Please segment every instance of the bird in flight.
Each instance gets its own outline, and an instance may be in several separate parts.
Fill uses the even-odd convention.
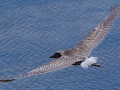
[[[100,67],[100,66],[97,62],[98,57],[91,57],[90,54],[93,49],[100,44],[103,39],[104,39],[111,27],[113,23],[116,18],[117,15],[120,10],[120,6],[116,6],[112,8],[111,12],[100,24],[85,37],[82,41],[78,43],[78,45],[71,49],[63,51],[56,51],[58,52],[54,53],[55,54],[49,57],[51,58],[55,58],[55,60],[53,60],[50,62],[36,69],[30,71],[24,74],[22,74],[15,78],[9,79],[1,79],[0,81],[3,82],[8,82],[18,79],[26,77],[35,75],[39,75],[50,72],[61,69],[66,68],[73,65],[80,65],[84,68],[88,68],[90,66],[95,66]]]

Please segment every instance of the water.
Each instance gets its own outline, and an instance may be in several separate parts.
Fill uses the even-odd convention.
[[[118,4],[120,4],[120,0],[93,0],[89,1],[83,0],[70,0],[66,1],[62,0],[59,1],[55,0],[40,0],[42,1],[34,0],[0,0],[0,79],[7,79],[15,77],[21,74],[36,68],[52,60],[48,57],[58,50],[65,50],[73,47],[85,36],[99,24],[110,12],[111,6]],[[99,57],[99,62],[102,66],[101,68],[95,67],[91,67],[88,69],[84,69],[79,66],[74,66],[47,74],[39,75],[17,80],[13,82],[7,83],[0,83],[0,90],[63,90],[120,90],[120,31],[120,14],[119,14],[114,24],[109,33],[105,39],[97,48],[93,50],[91,56],[95,56]]]

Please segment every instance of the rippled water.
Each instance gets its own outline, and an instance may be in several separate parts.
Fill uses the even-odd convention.
[[[52,60],[48,57],[58,50],[65,50],[73,47],[85,36],[99,24],[110,12],[111,6],[118,4],[120,4],[120,0],[79,0],[66,0],[68,1],[62,0],[39,0],[41,1],[35,0],[0,0],[0,79],[6,79],[15,77],[22,73],[24,73],[28,71],[36,68]],[[119,14],[114,24],[109,33],[105,39],[97,48],[93,50],[91,56],[95,56],[99,57],[99,62],[102,66],[101,68],[95,67],[91,67],[88,69],[84,69],[79,66],[72,66],[68,68],[50,73],[37,76],[34,76],[22,79],[17,80],[13,82],[7,83],[0,83],[0,90],[120,90],[120,14]]]

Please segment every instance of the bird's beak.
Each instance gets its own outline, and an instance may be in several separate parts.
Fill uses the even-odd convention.
[[[55,58],[55,56],[53,55],[48,58]]]

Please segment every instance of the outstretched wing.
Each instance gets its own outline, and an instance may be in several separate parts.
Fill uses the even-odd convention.
[[[117,15],[120,10],[120,6],[115,6],[112,10],[110,14],[111,15],[107,15],[109,16],[101,23],[91,32],[89,33],[87,37],[86,37],[73,49],[79,50],[77,51],[82,50],[83,50],[86,55],[87,56],[88,56],[88,52],[92,51],[96,46],[100,44],[100,43],[104,38],[107,34],[114,21],[115,20]]]
[[[80,49],[80,51],[84,51],[85,54],[89,52],[87,51],[91,51],[94,48],[101,42],[108,32],[108,31],[112,25],[113,22],[116,17],[118,12],[119,12],[120,6],[116,6],[111,12],[111,14],[100,24],[84,39],[73,49],[75,49],[79,51]],[[65,68],[75,63],[76,62],[81,61],[78,59],[74,59],[76,60],[69,58],[71,57],[63,56],[59,58],[50,62],[49,63],[42,66],[38,68],[26,73],[27,74],[22,74],[16,78],[5,80],[0,80],[2,82],[9,82],[17,79],[26,77],[34,75],[38,75],[50,72],[61,69]]]
[[[61,57],[46,64],[36,69],[30,71],[24,74],[22,74],[19,76],[15,78],[9,79],[3,80],[5,79],[1,80],[0,81],[3,82],[8,82],[18,79],[26,77],[35,75],[39,75],[50,72],[61,69],[66,68],[70,66],[74,63],[78,61],[77,59],[75,60],[71,59],[66,56],[62,57]]]

